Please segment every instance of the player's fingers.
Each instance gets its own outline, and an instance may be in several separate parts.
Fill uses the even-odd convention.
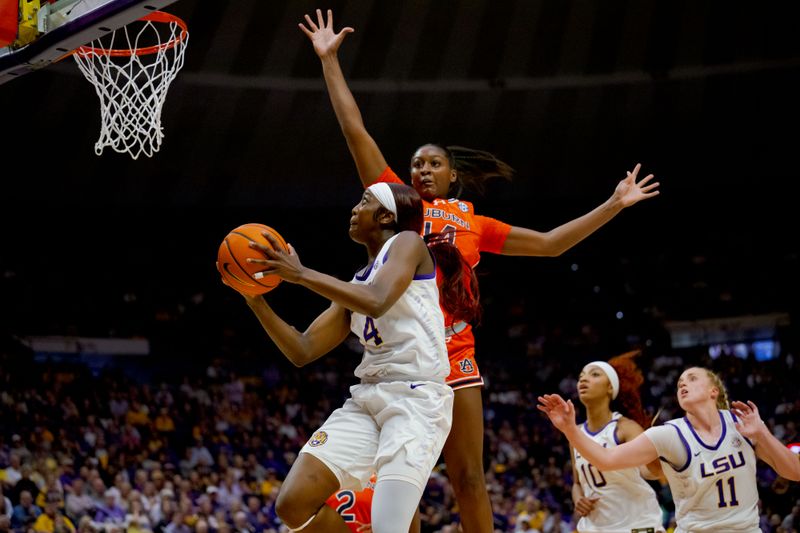
[[[263,279],[265,276],[270,275],[276,274],[279,275],[277,269],[272,268],[254,273],[252,277],[257,280]]]
[[[758,413],[758,409],[754,402],[748,400],[747,403],[747,405],[751,408],[754,413]]]
[[[648,174],[647,176],[641,179],[638,183],[641,187],[642,186],[646,184],[651,180],[654,178],[654,174]]]
[[[345,27],[336,35],[338,36],[342,36],[345,34],[352,33],[355,31],[354,28],[350,27]]]
[[[316,32],[319,28],[318,27],[307,13],[306,15],[305,13],[304,17],[309,27],[312,32]]]
[[[327,12],[327,19],[326,26],[328,29],[332,29],[333,25],[333,18],[332,9],[328,9]]]
[[[262,232],[262,236],[269,242],[272,248],[275,252],[279,252],[283,251],[283,247],[277,239],[270,232]]]
[[[307,29],[305,25],[301,23],[298,23],[298,26],[302,32],[306,34],[309,38],[312,38],[313,37],[313,33],[308,29]]]
[[[325,25],[321,9],[317,9],[316,11],[318,24],[319,28],[321,28],[325,27]]]

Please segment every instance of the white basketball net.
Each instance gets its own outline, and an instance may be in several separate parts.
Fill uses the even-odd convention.
[[[101,134],[95,145],[95,153],[100,156],[106,146],[120,153],[128,152],[134,160],[142,153],[149,157],[159,150],[164,136],[161,121],[161,111],[170,85],[183,65],[184,55],[188,40],[188,33],[175,21],[165,23],[142,19],[131,25],[121,28],[77,50],[73,55],[82,73],[95,87],[101,106]],[[134,31],[140,25],[141,29]]]

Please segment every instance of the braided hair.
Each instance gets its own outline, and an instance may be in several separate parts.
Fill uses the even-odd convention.
[[[511,180],[515,172],[513,168],[490,152],[459,146],[446,146],[435,143],[430,143],[425,146],[433,146],[443,151],[448,160],[450,165],[457,173],[457,181],[451,186],[450,197],[459,197],[464,188],[480,193],[484,193],[487,180],[495,178],[501,178]]]

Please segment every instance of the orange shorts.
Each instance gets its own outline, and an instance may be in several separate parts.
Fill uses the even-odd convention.
[[[451,327],[447,328],[446,342],[451,371],[445,382],[454,390],[470,387],[483,386],[484,382],[475,359],[475,342],[471,326],[463,322],[458,322]]]

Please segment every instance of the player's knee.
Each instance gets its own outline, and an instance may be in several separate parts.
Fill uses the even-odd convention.
[[[481,468],[463,468],[450,473],[450,480],[456,493],[459,494],[481,494],[486,493],[486,486],[484,473]]]
[[[313,509],[306,505],[301,499],[294,496],[291,491],[280,491],[275,502],[275,512],[284,524],[288,527],[293,529],[299,527],[308,521],[317,511],[317,509]]]

